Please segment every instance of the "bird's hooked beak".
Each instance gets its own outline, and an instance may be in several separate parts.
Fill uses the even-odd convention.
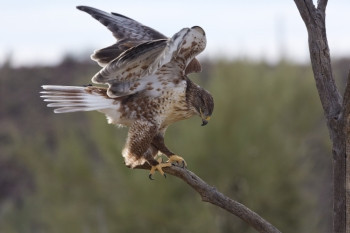
[[[211,117],[209,116],[205,116],[202,111],[203,110],[200,110],[200,114],[202,119],[202,123],[201,126],[203,126],[207,125]]]
[[[203,126],[207,125],[209,120],[210,120],[210,117],[205,118],[207,119],[202,119],[202,122],[201,126]]]

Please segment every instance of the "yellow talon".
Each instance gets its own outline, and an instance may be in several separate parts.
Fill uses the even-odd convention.
[[[156,170],[158,170],[166,179],[166,175],[163,171],[162,168],[166,167],[170,167],[171,165],[172,164],[168,162],[166,163],[162,163],[161,157],[160,159],[158,159],[159,164],[155,166],[152,166],[150,171],[149,178],[149,179],[153,180],[153,178],[152,177]]]
[[[170,156],[168,161],[167,161],[168,163],[177,162],[178,164],[182,164],[183,169],[185,167],[187,167],[187,164],[185,160],[180,156],[176,155],[171,155],[173,156]]]

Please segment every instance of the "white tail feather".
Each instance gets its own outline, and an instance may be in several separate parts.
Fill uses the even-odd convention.
[[[114,99],[109,99],[105,94],[107,90],[95,87],[64,86],[52,85],[44,85],[42,87],[44,91],[39,92],[44,95],[39,96],[43,98],[45,102],[49,102],[47,106],[57,108],[53,111],[56,113],[64,113],[82,111],[87,111],[100,110],[105,109],[114,108]]]

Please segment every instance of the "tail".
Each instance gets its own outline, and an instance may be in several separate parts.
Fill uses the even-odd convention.
[[[39,92],[44,95],[39,96],[43,98],[45,102],[50,102],[46,107],[54,107],[54,113],[64,113],[82,111],[89,111],[107,109],[116,107],[114,105],[115,100],[107,96],[107,89],[93,86],[79,87],[81,86],[70,86],[48,85],[43,85],[42,87],[44,91]]]

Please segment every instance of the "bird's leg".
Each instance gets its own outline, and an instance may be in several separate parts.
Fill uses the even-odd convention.
[[[150,165],[151,163],[151,168],[149,176],[149,179],[153,180],[153,177],[152,177],[155,172],[156,171],[158,170],[161,174],[162,175],[166,178],[166,174],[163,172],[162,168],[167,167],[173,166],[171,165],[173,164],[166,162],[168,163],[163,163],[161,158],[159,158],[158,161],[154,160],[155,161],[149,161]]]
[[[158,154],[158,149],[153,146],[155,145],[151,144],[149,148],[144,155],[144,156],[147,161],[151,166],[151,170],[149,176],[150,179],[153,180],[152,175],[158,170],[166,179],[166,176],[162,169],[162,168],[171,166],[171,163],[164,163],[163,160],[162,156],[157,156]]]
[[[136,165],[145,160],[151,165],[151,170],[149,176],[150,179],[152,179],[152,175],[158,170],[164,177],[165,175],[162,168],[171,166],[171,163],[162,163],[161,159],[158,161],[154,159],[155,155],[158,153],[158,149],[152,145],[153,138],[157,135],[157,126],[150,122],[137,121],[132,124],[129,130],[128,137],[125,148],[123,151],[123,155],[125,159],[126,163],[131,165],[131,167]]]
[[[187,164],[184,159],[180,156],[176,155],[167,148],[164,142],[164,138],[162,134],[157,134],[154,138],[152,142],[152,145],[168,157],[168,159],[167,163],[176,163],[180,165],[181,165],[182,168],[187,167]]]

